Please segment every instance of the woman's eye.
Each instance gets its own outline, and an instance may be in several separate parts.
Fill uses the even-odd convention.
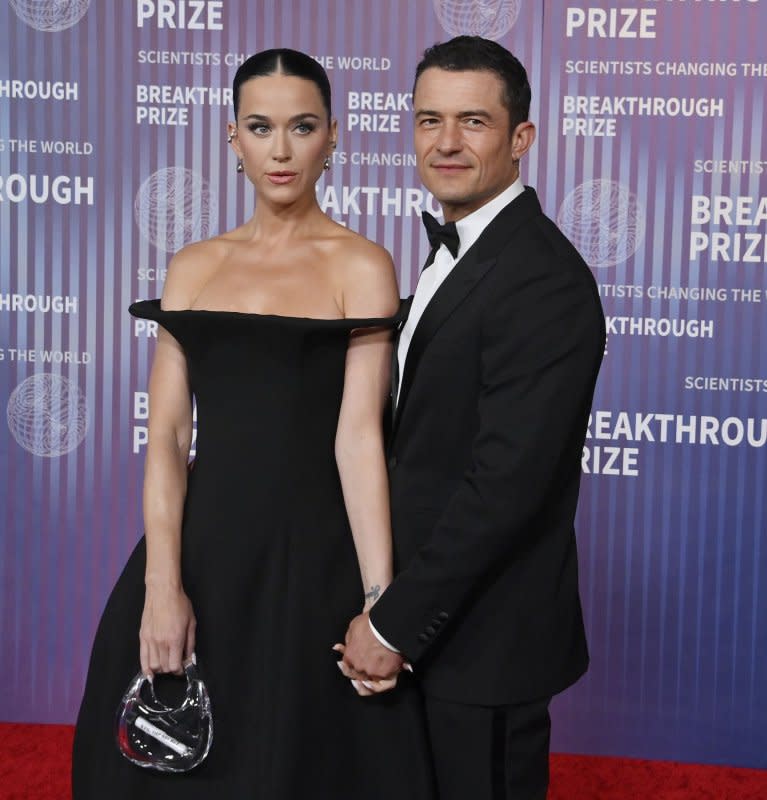
[[[302,134],[306,134],[310,133],[314,130],[314,126],[311,124],[306,122],[302,122],[297,124],[295,129],[298,133]]]
[[[250,127],[250,131],[258,135],[264,135],[268,133],[270,129],[267,125],[261,124],[256,124],[251,126]]]

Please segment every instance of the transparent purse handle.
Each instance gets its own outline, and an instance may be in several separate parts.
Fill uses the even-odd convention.
[[[140,671],[130,683],[117,710],[115,729],[117,745],[122,755],[137,766],[165,772],[186,772],[198,766],[207,756],[213,740],[213,724],[210,700],[206,686],[200,676],[194,656],[183,665],[187,685],[184,700],[176,707],[169,707],[157,698],[152,681]]]

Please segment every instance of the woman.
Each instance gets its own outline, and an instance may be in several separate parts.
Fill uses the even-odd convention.
[[[150,381],[150,418],[144,494],[145,538],[139,543],[109,600],[97,634],[75,738],[73,775],[74,799],[173,798],[429,798],[431,783],[417,698],[403,677],[397,690],[361,699],[338,671],[331,645],[341,640],[349,620],[391,581],[391,543],[381,421],[388,388],[391,328],[397,322],[398,294],[390,256],[382,249],[330,220],[316,204],[315,183],[330,163],[338,129],[330,114],[330,86],[324,70],[307,55],[286,49],[265,51],[243,62],[234,79],[235,123],[229,124],[229,141],[237,156],[237,167],[255,186],[258,205],[251,220],[231,232],[185,248],[171,260],[162,300],[134,304],[132,314],[157,321],[161,326]],[[138,664],[146,674],[177,672],[194,651],[210,692],[216,736],[207,761],[189,773],[165,776],[134,767],[118,753],[111,734],[115,709]],[[192,434],[191,395],[197,399],[198,433],[195,468],[186,470]]]

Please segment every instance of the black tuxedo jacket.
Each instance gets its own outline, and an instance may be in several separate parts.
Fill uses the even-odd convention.
[[[416,326],[409,348],[389,443],[389,467],[396,578],[374,607],[370,617],[379,632],[413,661],[427,693],[457,702],[490,705],[524,702],[558,693],[586,671],[588,657],[579,596],[574,522],[587,421],[605,340],[603,313],[592,272],[560,230],[543,214],[534,189],[528,188],[498,214],[441,285]]]

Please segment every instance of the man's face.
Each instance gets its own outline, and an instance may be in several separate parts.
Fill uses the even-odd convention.
[[[433,67],[425,70],[418,79],[414,95],[415,123],[415,148],[419,173],[424,184],[440,202],[447,220],[460,219],[483,205],[508,187],[518,176],[518,160],[532,143],[534,129],[530,122],[521,123],[511,132],[508,109],[502,104],[503,83],[495,73],[490,71],[449,71]],[[526,141],[520,143],[520,133]]]

